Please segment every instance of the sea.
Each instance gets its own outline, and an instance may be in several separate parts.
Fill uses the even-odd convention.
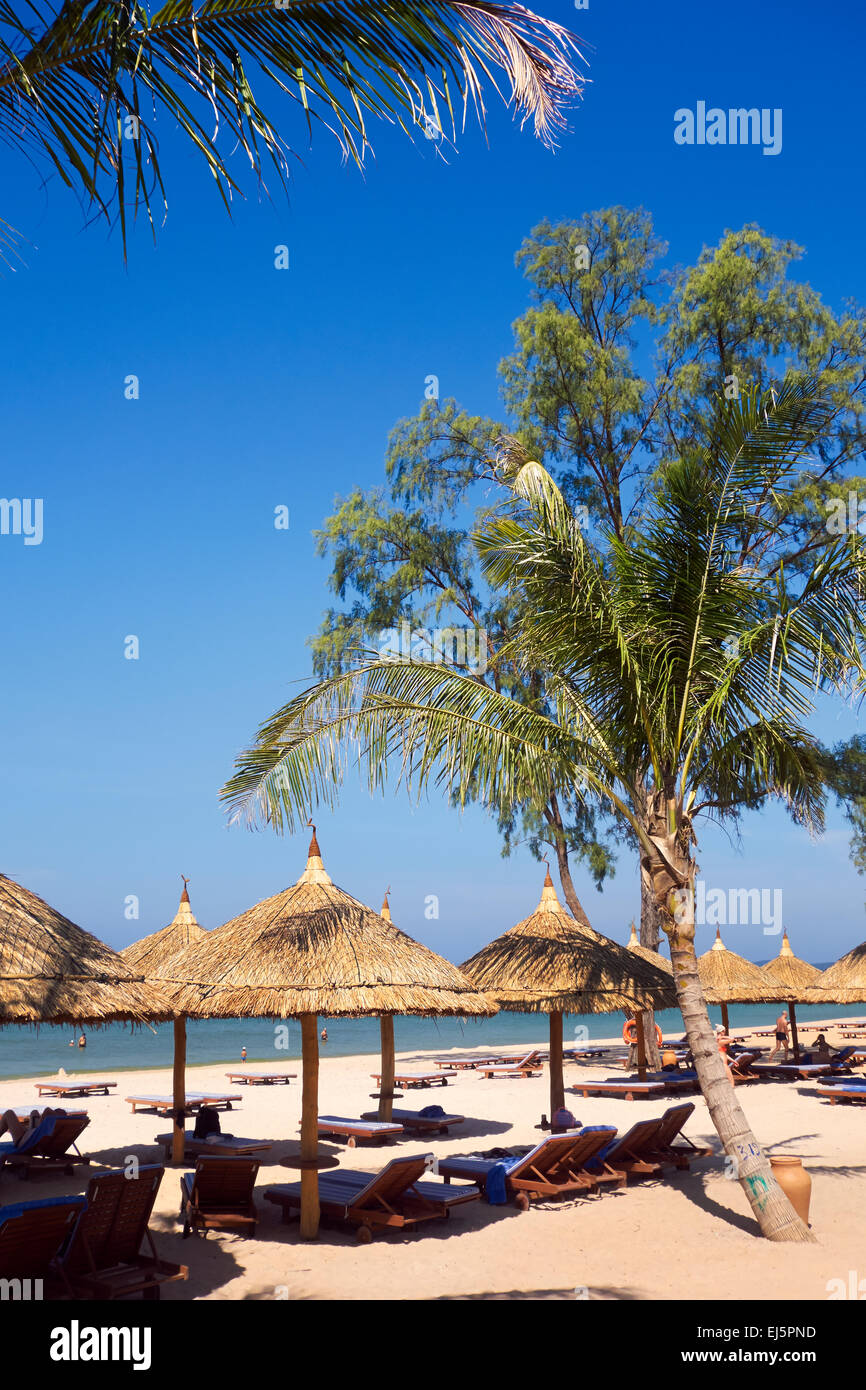
[[[79,1030],[49,1025],[26,1027],[10,1025],[0,1029],[0,1078],[55,1076],[60,1069],[80,1076],[171,1067],[173,1052],[173,1026],[169,1023],[158,1025],[111,1024],[99,1029],[85,1029],[86,1049],[77,1047]],[[398,1054],[462,1048],[472,1052],[493,1047],[515,1047],[544,1042],[549,1029],[546,1015],[502,1012],[492,1018],[480,1019],[398,1017],[395,1021],[395,1044]],[[261,1063],[273,1068],[301,1057],[301,1026],[295,1019],[282,1022],[255,1019],[187,1021],[187,1064],[191,1066],[238,1062],[245,1046],[248,1064]],[[319,1028],[327,1027],[327,1042],[319,1046],[322,1056],[377,1054],[380,1044],[378,1018],[353,1019],[319,1019]],[[618,1014],[566,1015],[563,1031],[565,1048],[580,1042],[620,1036],[624,1016]],[[732,1031],[774,1023],[778,1005],[730,1005],[729,1020]],[[858,1006],[806,1005],[796,1007],[797,1022],[860,1016]],[[655,1015],[665,1034],[681,1034],[684,1025],[677,1009]],[[709,1008],[713,1023],[721,1022],[721,1009]]]

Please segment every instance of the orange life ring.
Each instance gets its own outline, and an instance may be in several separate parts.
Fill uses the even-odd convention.
[[[636,1044],[637,1038],[637,1027],[636,1020],[631,1019],[626,1021],[623,1028],[622,1035],[624,1041],[630,1044]],[[656,1022],[655,1029],[658,1046],[662,1046],[663,1040],[662,1030]]]

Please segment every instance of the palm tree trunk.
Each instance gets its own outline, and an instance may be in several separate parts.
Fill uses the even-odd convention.
[[[690,853],[682,853],[680,837],[668,833],[665,818],[649,827],[649,835],[659,850],[659,856],[646,864],[653,881],[660,922],[669,938],[677,995],[701,1090],[714,1125],[764,1236],[775,1241],[812,1242],[815,1238],[781,1190],[743,1112],[719,1052],[700,982],[694,943],[694,884],[695,866]]]

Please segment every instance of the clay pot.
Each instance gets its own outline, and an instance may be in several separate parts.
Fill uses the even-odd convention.
[[[808,1225],[812,1182],[808,1172],[804,1169],[800,1158],[788,1156],[777,1156],[769,1158],[773,1174],[781,1188],[804,1223]]]

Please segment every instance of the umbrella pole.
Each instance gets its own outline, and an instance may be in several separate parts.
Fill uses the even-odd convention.
[[[563,1045],[563,1016],[561,1012],[551,1012],[549,1019],[550,1056],[549,1061],[551,1122],[558,1109],[564,1108]]]
[[[646,1042],[644,1027],[644,1011],[638,1011],[635,1016],[637,1031],[637,1056],[638,1078],[641,1082],[645,1080],[647,1071]]]
[[[793,1052],[795,1065],[799,1065],[799,1047],[795,1007],[794,1003],[790,1001],[789,1005],[791,1024]]]
[[[319,1227],[320,1211],[317,1169],[314,1165],[318,1155],[318,1081],[319,1059],[316,1014],[301,1015],[303,1088],[301,1123],[301,1159],[310,1163],[310,1167],[303,1166],[301,1175],[300,1235],[302,1239],[316,1239]]]
[[[186,1105],[185,1082],[186,1044],[186,1018],[182,1016],[174,1019],[173,1097],[172,1163],[179,1164],[183,1163],[185,1148],[185,1127]]]
[[[729,1020],[727,1003],[722,1002],[721,1007],[723,1027],[726,1034],[729,1034]]]
[[[378,1120],[390,1123],[392,1118],[393,1106],[395,1065],[394,1020],[392,1015],[382,1015],[380,1019],[381,1061],[380,1093],[378,1108]]]

